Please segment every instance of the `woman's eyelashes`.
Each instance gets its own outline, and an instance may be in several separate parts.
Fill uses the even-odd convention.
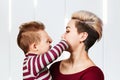
[[[71,31],[67,30],[66,29],[66,33],[69,33]]]

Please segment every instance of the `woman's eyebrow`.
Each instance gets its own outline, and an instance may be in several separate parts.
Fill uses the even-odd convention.
[[[66,26],[66,30],[68,28],[70,28],[70,26]]]

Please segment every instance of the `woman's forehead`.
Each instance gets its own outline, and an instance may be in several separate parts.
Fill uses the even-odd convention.
[[[75,21],[77,20],[70,20],[67,25],[66,28],[67,30],[67,28],[71,28],[75,26]]]

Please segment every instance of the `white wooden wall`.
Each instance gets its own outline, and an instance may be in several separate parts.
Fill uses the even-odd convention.
[[[16,40],[19,29],[20,28],[18,28],[21,23],[29,21],[34,20],[40,21],[44,23],[46,27],[46,29],[50,36],[52,37],[53,41],[52,45],[55,45],[61,39],[61,35],[65,32],[65,26],[72,13],[79,10],[86,10],[91,11],[97,15],[102,19],[104,23],[103,30],[103,36],[100,42],[97,43],[90,49],[89,54],[92,59],[103,71],[105,75],[105,80],[119,80],[120,69],[120,63],[119,65],[120,57],[120,35],[119,37],[120,31],[120,21],[120,12],[119,5],[120,1],[118,0],[92,0],[0,0],[0,48],[1,52],[0,61],[0,80],[22,80],[22,64],[24,57],[24,55],[22,51],[18,48]],[[56,61],[63,59],[68,58],[69,56],[70,55],[66,52],[62,53],[64,54]]]

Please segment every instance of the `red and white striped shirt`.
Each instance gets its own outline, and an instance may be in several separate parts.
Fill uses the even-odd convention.
[[[27,57],[24,59],[23,68],[23,80],[52,80],[52,78],[49,71],[47,67],[47,65],[51,63],[60,56],[61,53],[68,48],[68,44],[63,40],[61,41],[55,46],[47,52],[43,54],[40,55],[32,54],[31,53],[25,56]]]

